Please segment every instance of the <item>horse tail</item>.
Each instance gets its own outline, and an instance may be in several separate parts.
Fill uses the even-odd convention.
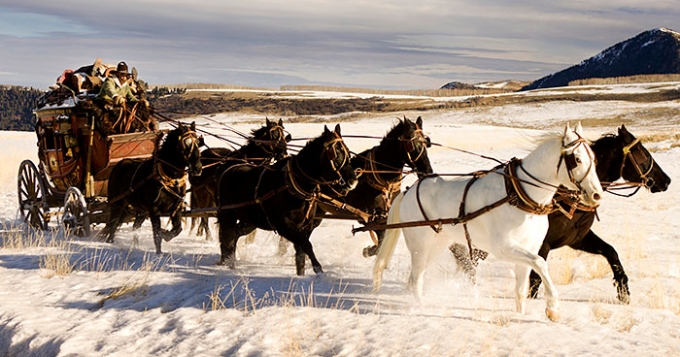
[[[387,229],[385,232],[385,236],[380,244],[374,265],[373,274],[373,290],[378,291],[381,287],[383,271],[388,266],[397,244],[400,233],[399,227],[394,229]],[[400,192],[395,198],[388,213],[387,224],[399,223],[400,219],[400,208],[404,193]]]

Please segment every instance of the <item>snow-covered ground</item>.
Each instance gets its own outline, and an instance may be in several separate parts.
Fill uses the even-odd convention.
[[[341,124],[343,135],[383,136],[397,120],[396,116],[423,117],[425,133],[438,145],[428,151],[435,173],[464,173],[493,167],[496,163],[454,149],[461,149],[505,160],[526,155],[536,144],[536,137],[561,129],[565,123],[582,120],[590,139],[615,131],[621,117],[630,131],[638,136],[662,134],[657,141],[644,143],[673,182],[665,193],[641,192],[629,199],[606,194],[593,230],[617,249],[630,279],[631,305],[617,304],[610,270],[605,259],[563,248],[550,253],[550,270],[560,293],[562,320],[552,323],[544,316],[545,300],[529,300],[526,315],[515,314],[513,267],[492,257],[480,264],[476,286],[469,284],[446,253],[427,273],[424,305],[418,305],[405,286],[410,267],[409,253],[401,241],[379,292],[371,292],[373,258],[362,258],[361,250],[371,242],[368,234],[351,235],[352,221],[325,220],[311,238],[325,274],[316,277],[309,268],[306,277],[296,277],[291,247],[280,256],[278,235],[259,231],[252,243],[239,242],[236,270],[214,265],[219,255],[218,242],[194,236],[186,226],[181,235],[163,246],[164,256],[155,256],[149,223],[135,234],[128,225],[122,227],[113,245],[91,238],[64,237],[58,230],[36,235],[27,234],[17,220],[17,168],[23,159],[37,160],[35,133],[0,132],[4,150],[0,158],[0,219],[2,223],[0,260],[0,356],[645,356],[678,355],[680,350],[680,181],[679,112],[661,118],[639,119],[633,114],[680,107],[680,103],[587,102],[583,103],[557,102],[460,110],[357,116]],[[202,129],[221,134],[219,121],[246,133],[264,123],[264,116],[222,114],[195,118]],[[284,116],[284,125],[294,138],[312,138],[322,133],[323,123],[289,123]],[[380,139],[346,138],[349,147],[354,153],[377,144]],[[209,145],[222,145],[217,139],[208,137]],[[328,125],[335,125],[337,118],[328,118]],[[408,176],[403,185],[411,184],[413,177]]]

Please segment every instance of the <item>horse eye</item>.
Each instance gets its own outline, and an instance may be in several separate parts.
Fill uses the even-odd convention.
[[[579,158],[576,158],[576,160],[577,164],[581,164],[582,162],[583,161]]]

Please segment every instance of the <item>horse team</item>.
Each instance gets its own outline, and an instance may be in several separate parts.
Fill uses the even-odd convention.
[[[524,158],[515,158],[487,171],[478,171],[465,177],[434,174],[427,153],[431,140],[424,134],[422,118],[413,121],[403,117],[375,147],[354,155],[344,143],[339,123],[332,131],[325,126],[321,135],[308,141],[296,154],[288,155],[287,145],[291,138],[285,131],[282,121],[267,121],[263,127],[252,132],[247,144],[236,150],[213,148],[199,152],[200,141],[194,125],[180,124],[168,134],[157,155],[147,160],[124,160],[112,171],[109,183],[111,218],[103,230],[109,243],[126,215],[151,219],[157,253],[161,253],[161,241],[174,238],[181,230],[182,204],[186,190],[184,175],[189,169],[192,213],[204,213],[198,229],[210,237],[207,216],[216,210],[219,224],[220,263],[234,269],[237,239],[258,229],[273,231],[294,244],[297,275],[305,275],[305,258],[309,257],[315,274],[324,272],[310,241],[311,234],[327,214],[358,220],[371,232],[375,245],[364,249],[364,256],[377,255],[373,275],[374,290],[380,289],[383,270],[387,267],[401,232],[411,255],[411,272],[408,285],[420,300],[423,294],[423,273],[441,252],[449,248],[458,263],[473,279],[476,263],[490,251],[497,259],[515,263],[515,290],[517,311],[524,314],[526,297],[536,298],[541,281],[545,286],[546,314],[551,321],[559,318],[558,295],[547,268],[546,258],[550,250],[566,245],[576,249],[605,256],[612,268],[618,298],[623,304],[630,301],[626,275],[615,250],[590,230],[604,190],[616,189],[621,179],[631,186],[643,187],[653,192],[663,192],[671,181],[640,141],[622,126],[617,135],[609,134],[592,143],[584,138],[580,124],[573,128],[567,125],[562,133],[546,140]],[[418,180],[403,193],[401,185],[406,166],[418,175]],[[160,215],[170,216],[174,229],[166,232],[160,225]]]

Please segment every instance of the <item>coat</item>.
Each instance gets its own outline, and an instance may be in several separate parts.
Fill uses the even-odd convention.
[[[115,96],[121,96],[125,98],[129,102],[137,102],[140,100],[136,98],[132,92],[128,82],[120,83],[120,79],[116,76],[112,75],[105,80],[97,97],[108,102],[113,102]]]

